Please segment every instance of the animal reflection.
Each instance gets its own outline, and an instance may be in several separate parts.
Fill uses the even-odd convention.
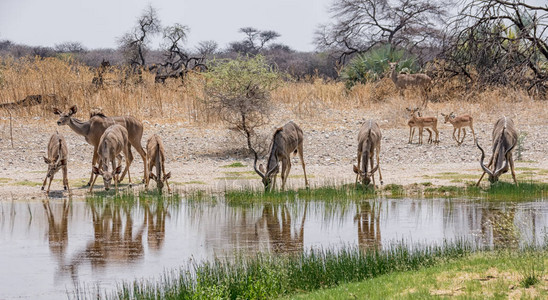
[[[363,202],[358,205],[356,213],[354,220],[357,224],[357,228],[358,244],[361,249],[377,249],[381,247],[380,217],[380,209],[374,205],[369,202]]]
[[[43,201],[43,207],[47,218],[48,226],[48,242],[51,253],[56,256],[60,263],[64,260],[65,253],[68,242],[68,218],[70,207],[68,200],[64,199],[62,207],[61,215],[52,210],[51,205],[49,201]],[[60,216],[60,221],[55,219]]]
[[[292,217],[290,212],[286,205],[280,206],[275,206],[271,204],[265,204],[261,217],[256,224],[256,232],[262,231],[267,233],[269,242],[270,250],[275,253],[294,252],[302,252],[304,245],[304,226],[306,219],[308,203],[306,203],[300,225],[296,233],[293,227]]]
[[[134,211],[131,206],[111,203],[105,204],[90,203],[89,206],[92,217],[94,235],[93,240],[88,243],[85,249],[74,255],[71,262],[64,268],[70,272],[72,277],[76,281],[79,266],[89,262],[92,269],[103,268],[112,263],[133,263],[142,259],[144,255],[144,234],[147,229],[148,248],[158,252],[163,246],[165,238],[165,221],[169,214],[165,205],[159,203],[153,207],[147,203],[141,203],[142,210]],[[135,224],[133,219],[142,219],[142,223]],[[143,218],[138,215],[142,213]]]

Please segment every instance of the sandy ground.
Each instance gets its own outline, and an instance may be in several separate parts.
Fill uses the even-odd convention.
[[[172,183],[178,191],[196,190],[219,191],[250,186],[261,187],[260,177],[253,172],[253,161],[240,145],[246,145],[234,132],[224,128],[222,124],[200,126],[183,122],[172,122],[165,124],[160,120],[144,120],[145,132],[142,143],[144,147],[148,137],[155,133],[162,137],[167,151],[166,169],[172,172]],[[12,149],[8,121],[4,118],[0,123],[0,199],[39,199],[45,197],[45,193],[40,190],[47,168],[43,160],[50,135],[57,130],[65,136],[69,150],[69,178],[73,196],[87,195],[86,183],[90,176],[92,152],[93,148],[67,126],[57,126],[53,115],[50,119],[28,118],[16,118],[13,130],[14,144]],[[438,125],[441,141],[439,145],[426,144],[418,145],[416,135],[413,144],[408,144],[409,129],[404,122],[399,126],[390,125],[388,121],[380,119],[379,124],[382,130],[381,170],[384,184],[406,184],[461,185],[479,178],[481,171],[478,161],[480,153],[473,143],[472,135],[468,134],[464,143],[459,147],[451,137],[453,127],[440,121]],[[352,183],[355,177],[351,165],[356,162],[357,136],[361,124],[365,119],[361,111],[352,113],[335,111],[329,113],[331,117],[320,122],[314,118],[292,118],[304,131],[304,150],[307,173],[311,187],[329,184]],[[544,122],[530,122],[525,119],[515,122],[519,131],[528,133],[523,142],[522,160],[516,163],[518,180],[534,180],[548,182],[548,125]],[[493,121],[476,122],[474,126],[477,137],[485,149],[490,149]],[[291,175],[288,181],[288,188],[304,187],[303,171],[299,160],[296,156],[292,161]],[[143,175],[143,165],[141,157],[134,151],[135,159],[131,167],[134,182],[139,182]],[[52,185],[51,197],[66,196],[61,184],[62,173],[58,172]],[[289,119],[265,127],[263,134],[268,137],[274,128]],[[235,162],[243,163],[245,167],[226,167]],[[509,173],[501,176],[502,181],[512,181]],[[95,189],[100,191],[103,186],[100,178]],[[133,189],[143,188],[143,184],[136,184]],[[81,112],[77,117],[84,118]]]

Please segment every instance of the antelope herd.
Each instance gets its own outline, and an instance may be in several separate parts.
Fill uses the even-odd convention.
[[[108,117],[101,112],[93,111],[88,121],[82,121],[72,117],[77,111],[77,106],[72,106],[66,113],[53,107],[53,113],[59,116],[58,126],[67,125],[75,132],[85,137],[86,141],[94,147],[92,163],[92,172],[88,185],[91,193],[98,175],[102,176],[105,190],[109,190],[113,182],[116,189],[127,173],[130,187],[132,183],[129,169],[133,159],[131,147],[135,148],[143,159],[145,188],[148,189],[150,178],[157,182],[157,188],[161,191],[165,182],[168,192],[172,192],[168,182],[171,177],[171,172],[166,173],[165,162],[165,150],[161,139],[156,133],[147,140],[147,152],[141,147],[141,139],[143,135],[143,124],[132,116]],[[518,137],[512,119],[503,116],[496,122],[492,134],[492,154],[488,166],[484,165],[485,152],[476,139],[473,127],[473,118],[468,115],[457,116],[452,112],[448,115],[442,114],[446,122],[453,125],[453,138],[459,147],[463,142],[466,135],[465,127],[469,127],[472,132],[475,144],[481,152],[480,165],[484,172],[477,183],[478,186],[487,172],[490,183],[498,182],[498,178],[510,168],[514,183],[518,185],[515,175],[512,153],[517,143]],[[285,190],[286,183],[291,169],[291,155],[299,155],[304,174],[305,186],[309,186],[307,177],[303,151],[303,132],[298,125],[291,121],[274,131],[265,169],[261,163],[257,169],[258,154],[254,150],[254,170],[262,179],[265,191],[270,191],[276,189],[276,178],[281,166],[281,190]],[[374,172],[378,172],[379,180],[383,185],[380,163],[381,142],[382,136],[380,128],[373,119],[364,122],[358,134],[357,165],[353,165],[353,170],[356,175],[355,185],[360,181],[364,187],[370,184],[375,188]],[[51,136],[47,149],[47,156],[43,159],[48,165],[47,174],[42,186],[43,191],[49,177],[50,181],[46,193],[49,194],[51,183],[56,172],[63,168],[63,181],[64,189],[70,191],[67,174],[68,149],[64,137],[57,132]],[[429,143],[439,144],[439,132],[437,128],[437,118],[433,116],[422,117],[419,108],[406,108],[409,115],[408,125],[410,130],[409,143],[412,143],[415,128],[418,128],[419,144],[423,143],[423,129],[429,132]],[[122,160],[125,160],[125,167],[122,173]],[[151,171],[156,167],[156,175]],[[460,137],[461,129],[463,133],[462,140]]]

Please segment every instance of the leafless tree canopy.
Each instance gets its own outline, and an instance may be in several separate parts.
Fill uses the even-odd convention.
[[[241,41],[235,42],[230,43],[229,47],[229,51],[233,51],[242,54],[256,54],[263,50],[266,44],[274,40],[280,36],[280,34],[274,31],[269,30],[265,31],[261,31],[255,28],[251,27],[245,27],[240,29],[240,32],[245,34],[245,38]]]
[[[54,48],[57,52],[66,53],[78,53],[85,52],[86,50],[84,46],[79,42],[62,42],[64,43],[56,44]]]
[[[118,41],[119,46],[130,65],[134,67],[139,66],[145,66],[146,62],[146,53],[148,49],[150,41],[150,37],[160,32],[161,30],[161,26],[156,9],[150,6],[145,9],[141,17],[137,21],[137,25],[132,30],[121,37]]]
[[[183,46],[186,39],[189,28],[180,24],[176,24],[172,26],[168,26],[164,28],[164,44],[163,44],[165,60],[164,61],[157,70],[157,74],[155,80],[157,82],[164,82],[168,77],[184,79],[185,75],[191,70],[198,68],[203,70],[205,67],[204,60],[206,56],[200,56],[194,57],[189,55],[187,51],[184,50]]]
[[[463,9],[454,22],[452,37],[449,41],[445,54],[449,63],[446,67],[446,71],[450,71],[455,75],[463,76],[479,83],[524,86],[530,90],[545,91],[548,77],[548,70],[546,66],[548,58],[548,6],[540,7],[530,5],[521,0],[493,0],[487,1],[473,0],[467,2]]]
[[[419,50],[432,47],[432,44],[438,43],[442,37],[441,30],[451,2],[447,1],[411,0],[398,0],[394,1],[384,0],[335,0],[330,9],[333,18],[336,22],[320,26],[316,33],[315,42],[318,47],[323,50],[334,50],[339,53],[342,62],[351,54],[365,52],[378,44],[389,44],[393,46],[402,47],[418,55]]]

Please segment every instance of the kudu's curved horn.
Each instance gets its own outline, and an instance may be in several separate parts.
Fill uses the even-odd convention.
[[[508,163],[509,160],[508,155],[512,150],[515,146],[516,144],[513,145],[507,150],[506,151],[504,155],[505,155],[505,159],[503,164],[500,168],[495,171],[493,176],[496,177],[500,175],[500,171],[501,172],[507,167]]]
[[[377,164],[372,170],[367,173],[368,178],[369,177],[372,177],[375,171],[378,169],[379,165]]]
[[[484,151],[480,146],[478,141],[476,139],[476,146],[480,149],[481,153],[480,164],[485,173],[489,174],[490,176],[494,176],[492,172],[484,165],[484,161],[485,155]]]
[[[278,162],[272,169],[268,170],[266,174],[265,175],[266,177],[270,177],[270,176],[274,171],[275,170],[277,169],[279,165],[279,160]]]
[[[265,176],[261,171],[260,173],[260,169],[259,171],[257,167],[258,156],[256,151],[252,150],[251,151],[253,152],[254,156],[254,169],[257,174],[262,178],[263,178],[264,180]]]

